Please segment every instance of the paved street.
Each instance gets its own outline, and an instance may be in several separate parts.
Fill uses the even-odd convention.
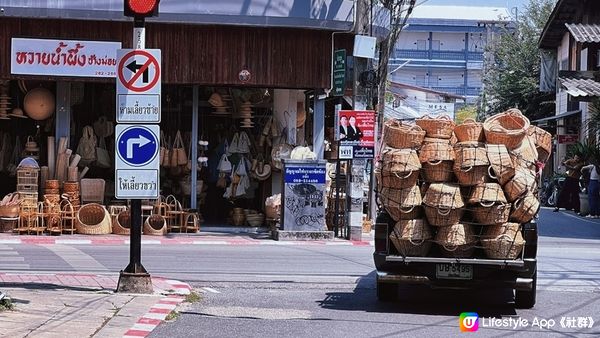
[[[294,336],[350,336],[365,337],[418,335],[458,335],[457,315],[465,311],[478,312],[480,316],[519,316],[531,321],[535,318],[555,320],[554,335],[598,336],[600,329],[562,329],[558,323],[562,316],[595,316],[600,310],[600,221],[584,219],[563,212],[555,213],[545,209],[541,211],[540,230],[538,304],[532,310],[515,310],[510,292],[497,291],[463,292],[409,288],[401,289],[399,302],[379,304],[376,300],[371,246],[289,244],[265,241],[266,245],[228,245],[218,244],[192,245],[143,245],[143,264],[154,275],[189,282],[203,294],[202,302],[181,307],[182,314],[175,322],[163,324],[151,335],[157,337],[181,337],[198,336],[207,337],[256,336],[271,337]],[[128,245],[26,244],[0,244],[0,272],[81,272],[114,275],[127,264],[129,250]],[[515,334],[515,330],[482,328],[479,332],[492,336]],[[530,336],[547,336],[548,332],[537,328],[525,328]]]

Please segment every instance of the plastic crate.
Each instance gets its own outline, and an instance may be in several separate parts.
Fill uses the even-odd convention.
[[[17,184],[20,185],[38,185],[39,169],[25,168],[21,169],[17,169]]]
[[[17,184],[17,192],[22,193],[37,193],[38,191],[38,186],[36,183],[35,185],[31,184]]]

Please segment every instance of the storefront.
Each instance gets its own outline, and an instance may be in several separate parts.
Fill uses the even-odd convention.
[[[323,90],[330,87],[331,50],[340,46],[350,49],[352,34],[337,35],[333,47],[331,30],[277,27],[248,27],[159,23],[148,23],[146,48],[156,48],[162,50],[162,120],[160,124],[163,153],[160,184],[161,196],[173,195],[186,208],[198,209],[205,223],[217,225],[247,223],[236,221],[233,210],[239,208],[263,213],[266,198],[281,191],[281,162],[277,160],[296,146],[310,146],[318,158],[323,158],[325,109]],[[106,205],[119,204],[114,199],[114,142],[116,49],[131,47],[131,23],[95,20],[91,21],[5,17],[0,32],[0,45],[5,46],[0,55],[0,142],[0,174],[2,195],[12,192],[16,187],[15,167],[23,157],[35,155],[41,168],[48,167],[49,177],[68,181],[67,175],[59,176],[66,164],[59,161],[61,139],[66,140],[66,148],[79,157],[78,177],[104,179],[103,201]],[[43,201],[45,186],[40,182],[39,200]]]

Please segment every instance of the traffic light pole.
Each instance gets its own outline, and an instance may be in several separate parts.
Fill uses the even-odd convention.
[[[152,283],[150,275],[143,266],[141,262],[141,238],[142,220],[141,199],[132,199],[130,207],[131,222],[130,227],[130,260],[128,266],[120,272],[119,280],[116,292],[150,293],[153,293]],[[145,49],[145,22],[144,18],[135,18],[133,32],[133,49]]]

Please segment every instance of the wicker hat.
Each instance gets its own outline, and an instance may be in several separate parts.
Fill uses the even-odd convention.
[[[42,87],[37,88],[33,89],[26,94],[24,101],[24,109],[28,116],[35,120],[44,120],[50,117],[54,113],[55,109],[55,97],[49,90]]]
[[[12,110],[11,114],[9,114],[10,116],[20,118],[26,119],[28,117],[26,116],[25,116],[23,111],[22,109],[17,107]]]
[[[208,101],[212,106],[217,107],[221,107],[225,105],[221,96],[219,93],[215,92],[210,97]]]

